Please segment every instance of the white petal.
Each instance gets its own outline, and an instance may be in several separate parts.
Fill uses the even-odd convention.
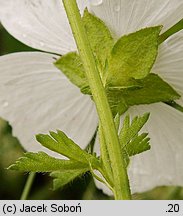
[[[183,31],[180,31],[166,40],[160,47],[158,57],[155,65],[153,69],[153,72],[157,73],[175,89],[179,94],[183,96]],[[182,98],[178,101],[182,106],[183,104],[183,99]]]
[[[180,20],[182,18],[183,4],[183,0],[160,0],[162,1],[156,0],[126,0],[102,0],[104,1],[89,0],[90,4],[90,10],[92,11],[106,23],[110,28],[113,33],[118,37],[125,34],[138,30],[145,27],[157,25],[164,25],[163,31],[165,31]]]
[[[91,139],[97,127],[97,117],[94,105],[89,96],[81,94],[79,88],[75,87],[61,72],[54,67],[53,62],[57,56],[49,54],[37,52],[27,52],[25,53],[21,53],[6,55],[0,58],[0,72],[1,76],[0,83],[0,116],[8,120],[13,127],[13,134],[18,137],[21,143],[26,150],[36,152],[42,150],[46,151],[35,139],[35,135],[39,133],[47,133],[51,130],[55,131],[57,128],[63,131],[84,149]]]
[[[129,174],[132,193],[143,192],[151,189],[158,186],[170,185],[174,185],[183,186],[183,168],[182,164],[183,152],[183,114],[180,112],[162,103],[158,103],[156,104],[135,106],[129,109],[128,113],[133,117],[137,115],[142,115],[143,113],[150,112],[151,114],[150,118],[148,122],[142,131],[148,132],[151,139],[151,150],[143,153],[132,158],[129,169]],[[106,189],[104,185],[97,183],[98,187],[108,194],[111,195],[110,191]],[[97,146],[95,150],[100,151]]]
[[[63,5],[61,0],[10,0],[6,1],[4,0],[0,0],[0,20],[8,32],[13,35],[17,39],[31,47],[45,51],[61,54],[64,54],[70,51],[76,50],[75,44],[67,18],[65,12]],[[82,0],[78,0],[79,5],[82,11],[86,5],[86,2]]]
[[[132,116],[139,114],[141,115],[146,112],[150,112],[151,114],[150,119],[142,131],[148,131],[151,139],[151,150],[137,156],[135,156],[131,163],[129,171],[132,189],[133,192],[142,192],[153,188],[158,186],[167,185],[174,185],[183,186],[183,168],[182,164],[183,152],[183,114],[180,112],[162,103],[158,103],[147,106],[137,106],[130,109],[129,112]]]

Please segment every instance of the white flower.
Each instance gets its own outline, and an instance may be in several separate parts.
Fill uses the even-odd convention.
[[[62,130],[77,143],[82,147],[85,147],[94,133],[98,122],[96,112],[93,103],[88,96],[82,95],[77,87],[71,84],[64,75],[53,66],[54,58],[58,58],[57,55],[38,52],[26,52],[1,56],[0,61],[0,116],[8,120],[13,127],[13,132],[20,140],[25,149],[29,151],[34,151],[47,150],[40,146],[34,139],[34,135],[40,133],[46,133],[50,130],[58,129]],[[142,154],[133,158],[129,170],[130,180],[133,192],[141,192],[152,188],[159,185],[179,185],[183,186],[183,167],[182,163],[183,153],[183,114],[180,112],[162,103],[158,103],[150,105],[133,106],[128,111],[132,116],[146,112],[151,112],[151,117],[144,130],[150,133],[152,149],[148,152]],[[24,43],[35,48],[52,53],[61,54],[76,50],[76,48],[64,10],[60,0],[0,0],[0,20],[9,33]],[[128,33],[150,26],[163,24],[163,31],[165,31],[180,20],[182,18],[183,4],[183,0],[137,0],[92,0],[88,1],[80,0],[78,1],[81,11],[88,5],[90,11],[103,20],[111,30],[115,38]],[[158,57],[152,72],[156,72],[183,96],[183,70],[183,37],[182,30],[171,37],[164,43],[160,46]],[[179,103],[183,104],[182,98]]]

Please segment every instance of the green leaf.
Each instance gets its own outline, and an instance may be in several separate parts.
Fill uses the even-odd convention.
[[[121,152],[122,152],[126,167],[129,165],[130,161],[130,157],[141,153],[150,149],[149,138],[146,136],[149,134],[145,133],[144,133],[140,135],[139,134],[140,131],[145,124],[149,118],[149,113],[147,113],[142,116],[136,116],[130,123],[130,117],[128,114],[125,118],[123,122],[123,125],[120,131],[119,135],[119,139],[121,147]],[[118,121],[118,117],[115,118],[116,119],[117,118],[117,123]]]
[[[51,173],[50,176],[54,178],[53,183],[53,189],[56,190],[62,187],[71,182],[76,178],[82,175],[88,171],[88,169],[78,169],[80,168],[76,169],[72,171],[69,171],[71,170],[60,172],[62,171],[56,171]]]
[[[106,65],[106,61],[114,44],[114,41],[111,34],[109,30],[106,26],[104,22],[95,16],[88,12],[88,10],[85,10],[84,14],[82,19],[87,33],[90,44],[91,47],[96,60],[97,65],[102,77],[106,75],[104,73]]]
[[[67,157],[72,160],[83,163],[87,164],[90,163],[95,167],[96,166],[98,166],[98,162],[97,158],[83,150],[76,144],[70,139],[66,136],[66,134],[61,131],[58,130],[57,133],[53,132],[50,132],[50,135],[46,135],[42,134],[36,136],[38,142],[42,144],[45,147],[49,149]]]
[[[114,117],[118,112],[120,116],[121,115],[129,108],[129,107],[125,100],[124,99],[122,95],[122,92],[120,91],[114,90],[116,91],[110,91],[108,88],[106,91],[108,99],[109,104]]]
[[[112,50],[111,55],[109,59],[109,70],[108,74],[107,83],[113,86],[124,86],[127,81],[129,82],[129,78],[140,79],[145,78],[149,74],[157,56],[158,50],[158,44],[159,34],[163,26],[155,26],[157,27],[152,27],[140,30],[140,31],[121,37],[114,46]]]
[[[183,19],[182,19],[173,26],[161,35],[160,36],[159,40],[159,44],[163,43],[165,40],[174,34],[182,30],[183,28]]]
[[[125,101],[128,107],[129,106],[143,104],[149,104],[159,102],[165,102],[175,100],[180,98],[180,95],[167,83],[157,75],[155,74],[149,74],[145,79],[141,80],[141,85],[143,86],[142,88],[134,89],[123,89],[125,90],[121,91],[121,94]]]
[[[114,41],[112,37],[110,32],[103,22],[98,18],[91,14],[86,10],[85,9],[84,15],[82,19],[86,30],[91,47],[97,64],[98,70],[99,70],[102,77],[105,76],[105,69],[107,66],[107,58],[114,44]],[[73,84],[80,88],[82,93],[91,95],[91,93],[87,80],[82,62],[80,57],[76,52],[72,52],[63,56],[55,62],[55,66],[65,74]]]
[[[85,75],[85,71],[79,55],[75,52],[71,52],[63,56],[54,63],[56,67],[64,73],[69,79],[73,84],[80,88],[82,93],[87,94],[91,94],[86,76]]]
[[[54,178],[54,189],[58,189],[58,188],[67,184],[74,179],[84,173],[90,170],[90,166],[86,164],[82,164],[82,163],[70,160],[64,160],[58,159],[51,157],[45,153],[44,152],[40,152],[38,153],[25,153],[24,156],[17,160],[15,164],[11,165],[8,169],[21,171],[26,172],[51,172],[50,176]]]
[[[135,117],[132,121],[130,125],[130,119],[129,115],[126,116],[123,123],[123,126],[120,132],[119,137],[119,138],[122,148],[124,147],[137,136],[139,132],[142,128],[149,118],[149,113],[147,113],[142,116],[143,117]]]
[[[141,153],[145,151],[150,150],[151,147],[149,143],[150,139],[150,138],[147,137],[148,134],[146,133],[144,133],[134,138],[131,142],[126,145],[126,150],[128,154],[130,157]]]
[[[116,116],[117,112],[120,116],[121,115],[126,111],[128,110],[129,106],[126,101],[124,97],[125,95],[124,91],[125,93],[128,90],[126,88],[126,91],[125,90],[124,88],[121,89],[120,87],[119,89],[117,88],[106,87],[106,92],[108,100],[111,110],[113,114],[113,116]],[[137,89],[140,87],[135,87],[133,88],[128,88],[133,92],[132,90]],[[137,96],[135,95],[134,95],[135,97]]]
[[[129,161],[129,157],[139,154],[150,149],[149,138],[146,136],[149,134],[145,133],[139,135],[139,133],[142,128],[147,121],[149,117],[149,116],[148,112],[141,117],[135,117],[130,123],[130,119],[129,115],[126,116],[124,120],[122,129],[121,130],[119,135],[119,139],[121,147],[122,152],[124,156],[126,162],[126,166],[128,166],[130,159]]]
[[[8,169],[15,170],[30,172],[47,172],[58,171],[58,170],[63,172],[71,170],[80,169],[85,169],[89,168],[89,165],[84,164],[74,161],[68,160],[64,160],[58,159],[51,157],[45,153],[43,152],[36,153],[32,153],[28,152],[30,153],[25,153],[24,156],[18,159],[15,164],[11,165]]]
[[[166,102],[176,100],[180,98],[180,95],[167,83],[156,74],[151,73],[145,78],[141,80],[139,80],[139,87],[129,88],[125,89],[111,88],[106,89],[107,95],[111,109],[115,117],[116,113],[123,114],[130,106],[144,104],[149,104],[159,102]]]

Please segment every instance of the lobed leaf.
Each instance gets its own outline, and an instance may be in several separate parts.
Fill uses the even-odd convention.
[[[130,125],[130,119],[129,115],[126,116],[123,123],[123,126],[120,132],[119,136],[120,142],[122,146],[123,147],[127,145],[134,137],[138,135],[139,132],[145,124],[149,118],[150,113],[146,113],[141,117],[135,117],[132,121]]]
[[[93,164],[93,166],[98,165],[98,160],[92,155],[83,150],[76,144],[72,140],[68,138],[64,132],[58,130],[57,133],[53,132],[50,132],[50,135],[46,135],[42,134],[36,136],[38,142],[39,142],[45,147],[49,149],[67,157],[72,160],[86,164],[91,163]]]
[[[127,166],[129,163],[129,157],[139,154],[150,149],[150,145],[149,142],[150,138],[146,137],[149,135],[146,133],[142,133],[140,136],[139,133],[140,131],[147,121],[149,117],[149,116],[148,112],[141,117],[135,117],[130,123],[130,119],[129,115],[126,116],[124,120],[122,129],[121,130],[119,135],[119,139],[122,151],[124,155],[125,160]]]
[[[89,167],[88,165],[80,163],[75,161],[69,160],[64,160],[58,159],[51,157],[45,153],[44,152],[34,153],[28,152],[30,153],[25,153],[24,156],[18,159],[15,164],[12,165],[7,169],[16,170],[27,172],[46,172],[59,171],[66,172],[64,171],[69,171],[77,169],[85,169]]]
[[[149,135],[146,133],[144,133],[134,138],[130,143],[126,145],[126,150],[129,156],[133,156],[141,153],[145,151],[150,150],[151,147],[149,143],[150,139],[151,138],[146,137]]]

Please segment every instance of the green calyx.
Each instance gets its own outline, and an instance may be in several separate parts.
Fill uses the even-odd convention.
[[[95,60],[100,73],[101,78],[105,87],[109,102],[114,116],[118,113],[121,114],[125,112],[130,106],[142,104],[149,104],[159,102],[169,102],[180,98],[180,95],[167,83],[156,74],[150,73],[156,59],[158,52],[159,39],[162,26],[159,26],[146,28],[131,34],[123,36],[115,43],[108,28],[106,26],[100,19],[91,14],[86,9],[82,19],[87,33]],[[85,75],[85,71],[80,56],[75,52],[64,55],[56,61],[55,66],[61,70],[70,80],[75,85],[79,87],[82,93],[92,95]]]

